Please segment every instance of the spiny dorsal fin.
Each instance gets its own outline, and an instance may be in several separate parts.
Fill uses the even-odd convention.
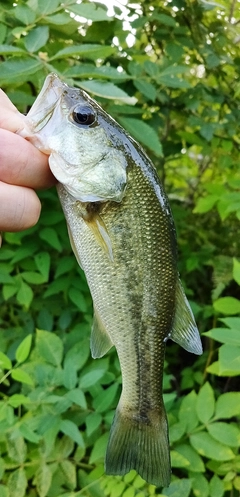
[[[202,354],[203,351],[199,333],[193,314],[183,289],[181,282],[178,280],[176,288],[176,308],[172,331],[170,337],[174,341],[188,351],[198,355]]]
[[[103,324],[96,310],[94,310],[94,314],[92,327],[91,334],[90,344],[91,352],[93,358],[99,358],[106,354],[108,351],[113,345],[111,339],[107,333]]]

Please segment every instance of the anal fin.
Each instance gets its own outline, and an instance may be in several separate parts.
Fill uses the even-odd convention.
[[[176,290],[176,308],[172,331],[170,335],[170,338],[181,346],[186,350],[195,354],[199,355],[203,353],[201,341],[198,329],[191,309],[182,286],[180,278],[177,283]]]
[[[108,351],[113,345],[111,339],[106,331],[104,326],[96,310],[94,310],[94,314],[92,327],[90,343],[91,353],[93,358],[99,358],[106,354]]]

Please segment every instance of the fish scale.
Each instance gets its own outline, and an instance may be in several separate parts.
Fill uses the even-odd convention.
[[[178,276],[176,239],[174,225],[168,201],[153,165],[141,147],[92,99],[82,90],[72,88],[61,82],[57,75],[52,74],[47,77],[42,89],[26,118],[26,127],[20,133],[41,150],[49,154],[49,166],[59,182],[57,188],[67,223],[71,244],[78,262],[85,272],[93,300],[94,314],[90,345],[93,358],[102,357],[114,344],[119,357],[122,374],[122,391],[111,428],[105,462],[106,473],[122,475],[134,469],[148,482],[158,486],[169,486],[171,475],[167,421],[162,395],[162,382],[166,341],[170,338],[192,353],[202,354],[202,347],[195,321]]]

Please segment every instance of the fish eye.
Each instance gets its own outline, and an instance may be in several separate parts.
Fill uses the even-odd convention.
[[[72,113],[72,117],[74,121],[78,124],[85,126],[89,126],[93,124],[94,123],[96,119],[96,115],[93,109],[88,105],[79,105],[79,104],[73,109]]]

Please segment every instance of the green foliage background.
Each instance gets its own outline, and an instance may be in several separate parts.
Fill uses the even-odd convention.
[[[240,210],[239,128],[240,116],[240,51],[239,36],[240,14],[238,1],[174,0],[166,2],[139,0],[136,5],[115,6],[110,17],[105,6],[96,2],[68,0],[62,3],[58,0],[4,0],[0,6],[0,84],[21,112],[27,112],[39,91],[46,75],[52,71],[60,74],[64,81],[86,90],[144,146],[155,164],[169,196],[178,232],[180,273],[203,337],[204,354],[198,359],[172,343],[168,343],[164,383],[164,396],[169,420],[173,477],[169,489],[158,489],[148,485],[133,471],[123,478],[104,475],[103,460],[110,425],[121,387],[121,374],[115,350],[100,360],[92,361],[89,351],[89,338],[92,315],[92,304],[84,275],[77,265],[70,248],[64,219],[54,190],[41,192],[42,214],[38,225],[22,233],[6,233],[0,255],[1,308],[0,313],[0,367],[1,381],[0,404],[0,497],[127,497],[157,495],[177,497],[238,497],[240,492],[240,432],[239,428],[240,410],[239,376],[240,372],[240,241],[239,232]]]

